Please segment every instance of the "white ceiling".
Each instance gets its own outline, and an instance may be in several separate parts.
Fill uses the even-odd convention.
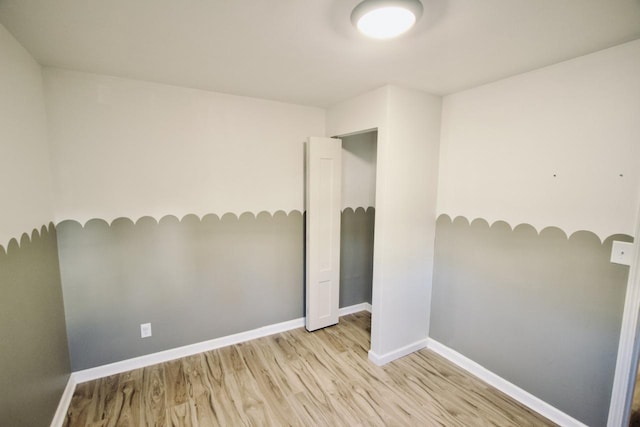
[[[350,24],[350,13],[358,0],[0,0],[0,21],[41,64],[45,65],[316,106],[327,106],[368,90],[390,83],[438,94],[447,94],[640,38],[640,0],[422,0],[425,8],[423,18],[412,33],[393,41],[368,40],[357,34]]]

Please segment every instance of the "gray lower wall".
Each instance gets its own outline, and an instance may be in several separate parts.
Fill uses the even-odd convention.
[[[603,244],[595,234],[585,231],[576,232],[569,237],[558,228],[546,228],[539,233],[530,225],[520,225],[512,229],[506,222],[497,222],[490,226],[483,220],[475,220],[470,224],[465,218],[459,217],[452,221],[446,214],[437,219],[430,336],[435,339],[586,424],[593,426],[606,425],[614,372],[628,271],[628,267],[609,263],[612,240],[632,241],[629,235],[610,236]]]
[[[341,308],[366,302],[371,303],[372,293],[373,249],[375,210],[372,206],[366,209],[360,207],[355,209],[347,208],[342,211],[341,220],[341,246],[340,269],[340,293],[339,304]]]
[[[69,377],[70,369],[59,267],[55,228],[51,225],[33,232],[31,238],[24,233],[19,246],[15,239],[11,241],[6,250],[0,245],[0,342],[2,348],[0,352],[0,424],[4,426],[48,426],[52,420]]]
[[[289,214],[283,212],[269,213],[216,216],[207,214],[202,220],[191,214],[180,220],[172,216],[163,217],[159,222],[149,217],[142,218],[135,223],[125,218],[116,219],[111,225],[102,220],[91,220],[83,227],[75,221],[64,221],[58,225],[60,259],[72,368],[79,370],[224,336],[303,316],[303,215],[295,211]],[[140,324],[151,322],[153,337],[140,339]]]
[[[75,371],[228,335],[304,316],[304,234],[303,214],[295,211],[288,214],[283,212],[251,214],[198,217],[190,214],[181,220],[169,215],[158,222],[148,216],[134,223],[124,217],[110,224],[98,219],[89,221],[84,227],[74,221],[64,221],[57,225],[61,270],[72,367]],[[371,301],[372,236],[374,211],[360,209],[343,211],[341,307]],[[153,337],[140,339],[140,323],[152,323]]]

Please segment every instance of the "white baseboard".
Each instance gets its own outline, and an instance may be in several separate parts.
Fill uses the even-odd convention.
[[[51,427],[62,427],[72,398],[75,390],[76,384],[73,373],[69,377],[67,384],[64,390],[57,408],[51,423]]]
[[[372,307],[370,303],[363,302],[365,303],[363,303],[358,304],[342,308],[339,309],[339,315],[340,317],[362,311],[366,311],[370,312],[372,311]]]
[[[296,319],[259,328],[244,332],[172,349],[146,355],[84,370],[73,372],[70,377],[51,425],[51,427],[60,427],[63,422],[71,400],[76,384],[85,382],[173,360],[247,341],[302,327],[306,324],[303,317]],[[362,311],[371,311],[371,303],[362,303],[339,309],[339,316],[342,316]]]
[[[267,326],[198,343],[188,345],[125,360],[97,367],[75,372],[73,373],[76,383],[80,383],[145,367],[181,358],[243,342],[298,328],[304,326],[304,318],[299,318]]]
[[[506,394],[512,398],[559,425],[566,427],[587,427],[586,425],[542,400],[529,393],[485,368],[468,358],[433,339],[429,338],[427,341],[427,348],[435,352],[499,390]]]
[[[152,365],[188,356],[247,341],[302,327],[306,324],[303,317],[296,319],[251,330],[202,342],[163,351],[80,371],[72,373],[76,383],[80,383]],[[365,310],[371,311],[371,304],[363,303],[340,309],[339,314],[341,316]]]
[[[376,365],[381,366],[419,350],[427,347],[427,340],[423,339],[388,353],[382,355],[376,354],[373,350],[369,350],[368,355],[369,359]]]
[[[298,328],[304,326],[304,317],[293,320],[271,325],[240,333],[185,346],[72,373],[68,381],[50,427],[61,427],[63,423],[76,386],[80,383],[192,355]],[[390,362],[426,347],[435,352],[526,406],[561,426],[568,427],[587,427],[586,425],[506,380],[452,349],[431,338],[421,340],[380,356],[371,350],[368,354],[369,359],[379,367]],[[343,316],[361,311],[371,311],[371,304],[363,303],[339,309],[339,315]]]

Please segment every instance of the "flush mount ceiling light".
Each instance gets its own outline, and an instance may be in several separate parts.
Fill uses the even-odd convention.
[[[399,36],[407,31],[414,26],[422,14],[423,6],[419,0],[365,0],[356,6],[351,15],[351,20],[354,26],[361,32],[370,37],[378,39],[388,39]]]

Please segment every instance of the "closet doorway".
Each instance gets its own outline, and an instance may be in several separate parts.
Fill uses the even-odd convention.
[[[377,146],[377,130],[372,130],[331,138],[309,138],[305,150],[306,264],[306,329],[311,331],[336,324],[341,316],[362,311],[372,311],[372,302]],[[359,316],[367,323],[366,328],[370,336],[371,316]]]
[[[372,288],[375,212],[377,143],[377,130],[337,137],[342,140],[342,190],[340,254],[340,309],[364,307],[370,310],[372,302]]]

